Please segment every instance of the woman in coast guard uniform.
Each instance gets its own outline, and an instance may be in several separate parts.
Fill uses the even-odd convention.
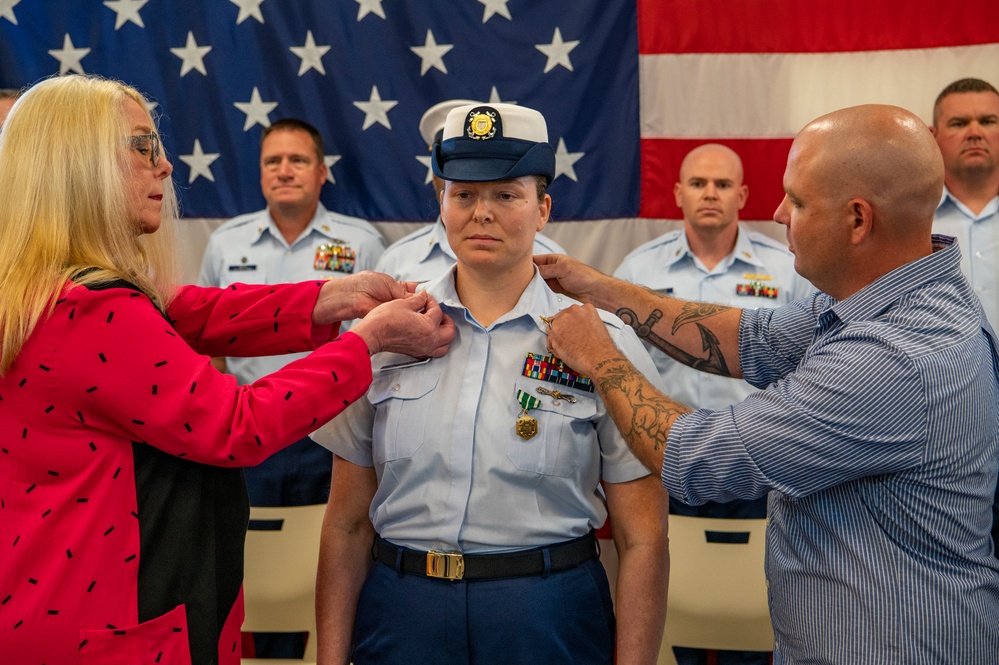
[[[601,663],[647,663],[656,662],[662,633],[668,573],[665,505],[658,480],[633,457],[589,381],[546,352],[546,319],[576,301],[550,291],[531,262],[534,236],[548,221],[552,198],[544,191],[553,178],[555,162],[544,119],[537,111],[504,103],[456,107],[447,117],[442,142],[434,145],[433,171],[446,181],[440,210],[458,265],[424,287],[457,324],[458,336],[445,357],[427,361],[384,353],[374,357],[374,379],[367,396],[313,436],[336,454],[321,553],[318,608],[320,658],[330,663]],[[616,605],[621,621],[616,623],[606,575],[599,561],[593,533],[611,514],[620,560]],[[621,351],[654,382],[660,381],[653,363],[632,330],[611,314],[603,315],[608,329]]]

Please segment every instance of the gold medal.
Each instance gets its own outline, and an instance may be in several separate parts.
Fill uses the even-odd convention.
[[[529,410],[541,406],[541,401],[522,390],[517,390],[517,401],[522,407],[515,425],[515,430],[518,436],[525,440],[529,440],[537,434],[538,430],[538,421],[529,415]]]
[[[537,434],[538,428],[538,424],[537,420],[529,415],[526,409],[523,409],[519,417],[516,422],[516,434],[527,441]]]

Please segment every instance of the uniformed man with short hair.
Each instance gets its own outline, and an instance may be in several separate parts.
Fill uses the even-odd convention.
[[[386,246],[382,235],[368,222],[327,210],[319,201],[321,189],[327,178],[322,139],[315,127],[301,120],[288,118],[276,121],[263,131],[260,157],[261,185],[267,208],[237,217],[221,225],[210,237],[204,256],[199,282],[203,285],[224,286],[234,283],[279,283],[335,278],[373,268]],[[306,438],[258,466],[245,470],[251,505],[269,506],[325,503],[328,493],[332,455]],[[248,384],[298,358],[295,354],[257,358],[226,358],[227,369],[239,379],[240,384]]]

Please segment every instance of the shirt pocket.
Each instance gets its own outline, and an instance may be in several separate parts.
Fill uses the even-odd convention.
[[[373,432],[373,459],[380,463],[411,457],[423,444],[427,422],[434,403],[433,393],[439,381],[439,371],[424,369],[409,369],[376,376],[369,389],[368,399],[375,409]]]
[[[162,665],[191,665],[191,658],[185,605],[180,605],[165,614],[134,626],[93,630],[85,629],[80,631],[81,644],[79,651],[81,665],[132,665],[136,663],[158,663]]]
[[[541,400],[541,405],[528,411],[528,415],[538,421],[538,433],[529,439],[524,439],[518,435],[512,422],[509,432],[507,457],[517,469],[546,476],[569,477],[578,469],[581,457],[588,455],[587,446],[599,446],[596,434],[595,420],[597,413],[597,401],[595,397],[570,391],[558,385],[541,382],[529,383],[525,381],[515,384],[514,391],[521,390]],[[565,395],[571,395],[575,402],[564,399],[557,400],[547,395],[539,395],[536,390],[539,385],[551,390],[559,390]]]

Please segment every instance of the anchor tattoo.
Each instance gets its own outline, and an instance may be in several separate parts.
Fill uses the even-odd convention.
[[[645,340],[680,362],[699,370],[724,376],[731,375],[720,349],[720,344],[716,336],[707,328],[698,322],[694,321],[701,335],[703,350],[707,352],[707,358],[697,357],[670,343],[652,331],[653,327],[660,321],[663,315],[662,310],[654,309],[645,322],[640,323],[637,315],[632,309],[622,308],[616,312],[617,316],[634,329],[639,338]],[[684,312],[674,323],[672,330],[673,334],[680,326],[705,314],[700,312]]]

